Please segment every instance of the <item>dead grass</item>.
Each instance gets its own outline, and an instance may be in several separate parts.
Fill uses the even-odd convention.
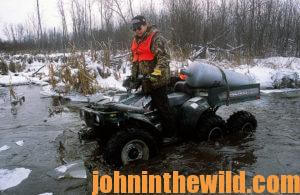
[[[86,64],[84,55],[82,52],[80,55],[76,54],[75,50],[73,50],[72,55],[70,58],[67,63],[62,65],[60,70],[58,70],[59,72],[59,78],[62,83],[64,83],[65,92],[67,93],[71,91],[79,92],[80,93],[84,95],[93,94],[97,91],[98,85],[97,87],[96,75],[94,71],[89,69]]]
[[[53,89],[54,88],[55,88],[58,82],[56,79],[56,75],[55,77],[56,71],[53,64],[49,64],[48,71],[49,69],[49,82]]]
[[[103,65],[103,69],[106,65],[106,67],[111,67],[111,57],[112,49],[112,45],[111,41],[107,41],[109,42],[102,42],[100,45],[101,51],[102,49],[101,57],[101,61]]]
[[[11,61],[9,64],[8,68],[10,72],[16,73],[18,72],[22,72],[24,69],[25,71],[26,65],[25,63],[20,64],[22,63],[20,63]]]
[[[79,58],[75,58],[78,60],[76,64],[78,69],[77,74],[74,75],[75,77],[74,81],[73,86],[75,89],[75,90],[84,95],[93,94],[96,92],[96,84],[97,86],[96,76],[94,72],[88,69],[86,64],[85,61],[84,56],[82,53],[81,56]]]
[[[8,73],[8,65],[2,60],[0,60],[0,73],[4,75],[7,75]]]
[[[61,78],[63,83],[65,83],[65,89],[68,93],[71,89],[71,86],[74,86],[74,79],[71,73],[71,71],[70,67],[66,66],[62,68],[61,73]]]
[[[10,101],[17,99],[16,94],[14,88],[12,84],[10,84],[9,87],[10,97]]]

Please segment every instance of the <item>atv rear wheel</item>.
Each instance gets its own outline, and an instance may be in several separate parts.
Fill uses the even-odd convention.
[[[155,139],[151,135],[151,134],[144,130],[140,129],[128,129],[130,130],[120,131],[113,135],[107,143],[106,148],[104,153],[104,157],[106,161],[117,166],[126,165],[132,162],[140,160],[147,160],[156,153],[157,149],[156,148],[156,143]]]
[[[224,133],[225,122],[221,117],[217,115],[213,112],[205,112],[200,118],[197,125],[196,134],[198,139],[212,141],[222,138]]]
[[[247,135],[255,130],[257,126],[257,121],[254,116],[250,113],[246,111],[238,111],[231,115],[227,121],[226,128],[228,134],[235,135],[247,136]]]

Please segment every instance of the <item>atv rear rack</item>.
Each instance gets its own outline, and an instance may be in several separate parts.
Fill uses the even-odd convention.
[[[243,85],[235,87],[232,87],[228,88],[227,86],[211,88],[208,91],[208,103],[213,107],[232,104],[234,103],[238,103],[242,102],[255,100],[260,99],[260,84],[251,84],[249,85]]]

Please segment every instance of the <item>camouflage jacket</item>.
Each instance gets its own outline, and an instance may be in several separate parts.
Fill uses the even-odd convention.
[[[131,69],[133,78],[137,78],[138,75],[149,76],[153,73],[154,69],[158,69],[161,70],[161,76],[157,77],[157,81],[150,81],[149,79],[145,79],[142,83],[143,92],[146,93],[151,93],[152,90],[155,89],[165,86],[169,83],[170,79],[170,66],[169,68],[170,57],[165,47],[165,40],[159,33],[157,29],[152,26],[149,26],[146,31],[142,37],[135,36],[134,38],[136,39],[137,43],[139,43],[147,38],[151,33],[152,32],[156,32],[156,33],[152,39],[151,46],[151,50],[155,57],[153,61],[132,62],[132,67]]]

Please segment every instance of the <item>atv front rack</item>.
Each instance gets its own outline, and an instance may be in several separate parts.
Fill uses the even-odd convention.
[[[242,102],[255,100],[260,99],[260,84],[251,84],[247,85],[244,85],[233,87],[228,88],[227,86],[211,88],[208,91],[208,103],[213,107],[232,104],[234,103],[238,103]]]

